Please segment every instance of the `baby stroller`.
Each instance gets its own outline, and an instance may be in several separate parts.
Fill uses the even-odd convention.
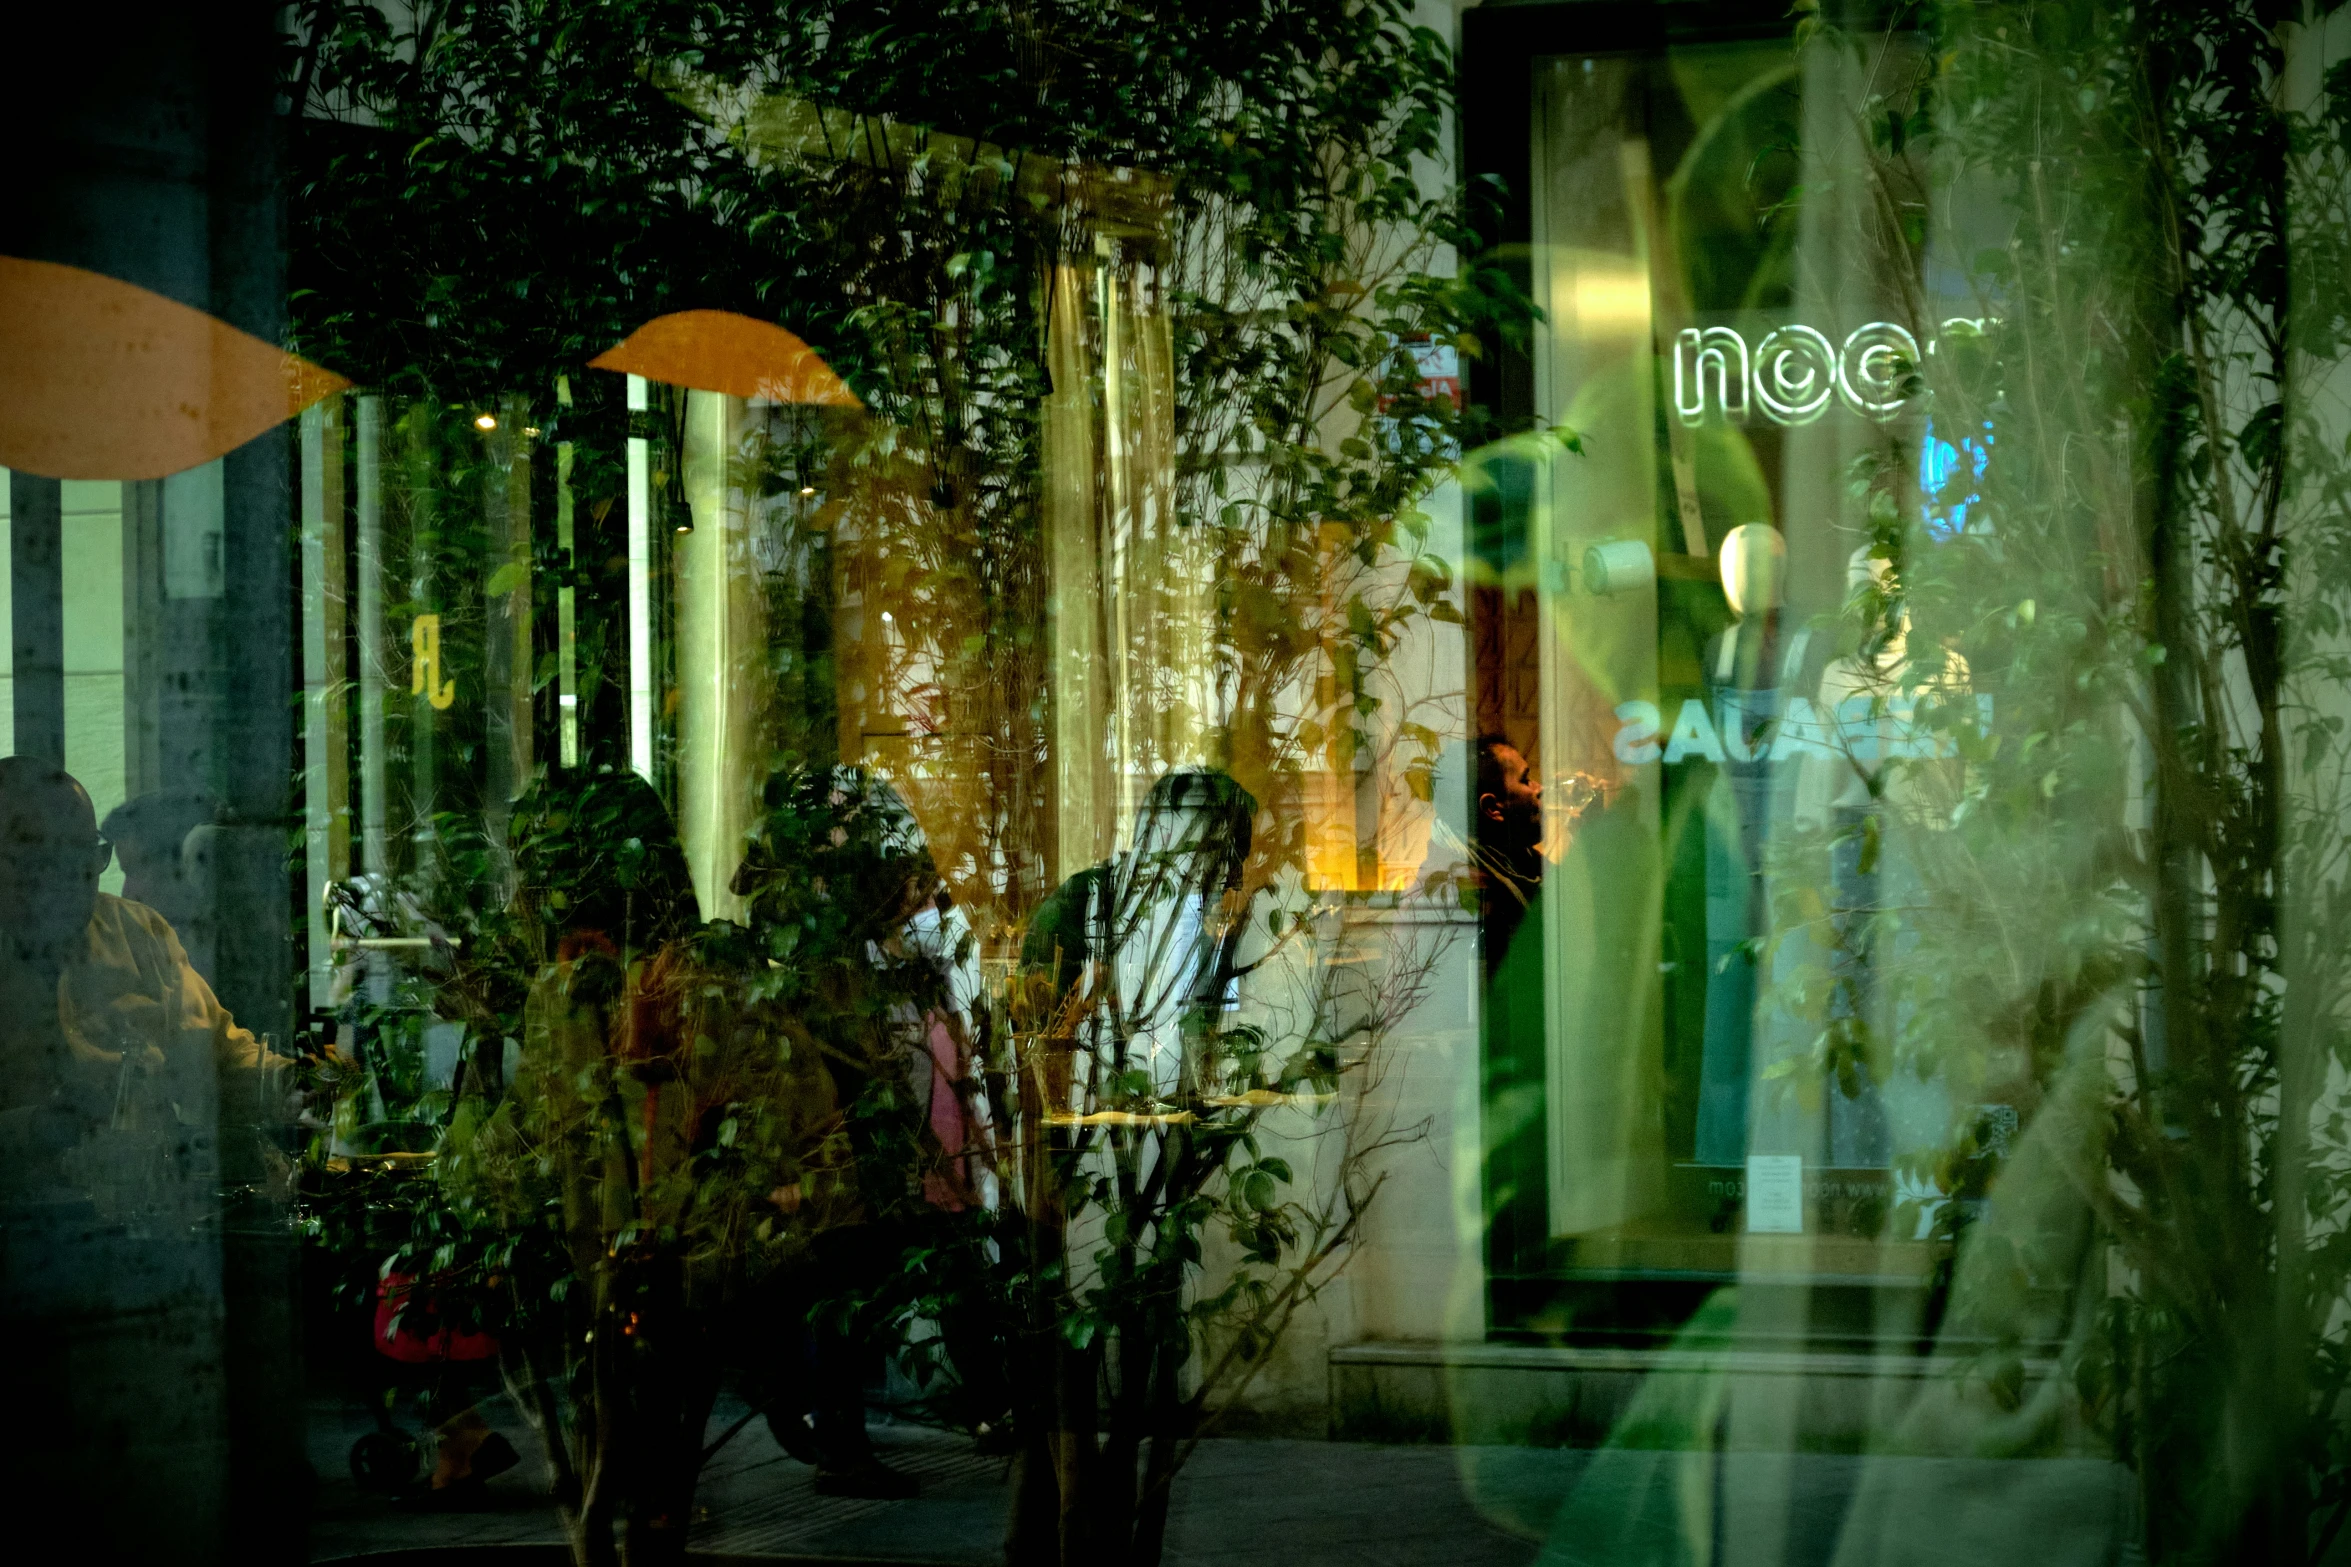
[[[374,1236],[374,1217],[430,1195],[410,1182],[429,1181],[446,1120],[448,1095],[467,1045],[465,1026],[434,1014],[435,969],[445,963],[458,944],[380,877],[361,877],[327,888],[326,903],[337,962],[332,1020],[336,1104],[316,1165],[323,1205],[341,1207],[346,1235]],[[373,1415],[375,1428],[354,1441],[348,1459],[353,1480],[365,1491],[390,1495],[414,1488],[434,1441],[403,1429],[394,1412],[422,1404],[443,1441],[464,1447],[473,1481],[504,1471],[518,1461],[510,1442],[489,1430],[471,1406],[483,1382],[493,1381],[498,1345],[493,1337],[446,1320],[433,1282],[396,1270],[388,1260],[373,1283],[368,1350],[361,1354],[340,1329],[335,1338],[350,1345],[345,1371]],[[345,1258],[376,1256],[362,1239],[343,1244]]]
[[[447,1323],[428,1289],[411,1275],[388,1272],[377,1285],[371,1339],[380,1372],[388,1372],[378,1396],[369,1401],[378,1427],[356,1439],[348,1462],[354,1482],[367,1492],[392,1495],[410,1490],[418,1481],[432,1440],[406,1432],[395,1419],[395,1408],[422,1403],[430,1410],[458,1409],[456,1417],[439,1421],[438,1434],[445,1435],[460,1421],[475,1429],[479,1439],[470,1454],[469,1480],[474,1486],[514,1466],[519,1457],[505,1437],[489,1430],[472,1411],[474,1391],[495,1364],[500,1345],[492,1335]]]

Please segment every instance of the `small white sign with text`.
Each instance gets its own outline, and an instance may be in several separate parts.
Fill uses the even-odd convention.
[[[1749,1233],[1800,1234],[1804,1231],[1803,1200],[1803,1159],[1801,1155],[1750,1155],[1746,1162],[1746,1228]]]

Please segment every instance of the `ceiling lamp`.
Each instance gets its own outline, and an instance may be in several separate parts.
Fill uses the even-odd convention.
[[[636,330],[614,348],[590,361],[591,367],[641,376],[648,380],[775,403],[850,408],[862,407],[858,398],[818,354],[794,334],[778,326],[726,310],[692,310],[660,316]]]
[[[58,479],[153,479],[190,469],[221,457],[350,383],[346,379],[185,304],[113,277],[61,264],[0,256],[0,418],[0,467]]]

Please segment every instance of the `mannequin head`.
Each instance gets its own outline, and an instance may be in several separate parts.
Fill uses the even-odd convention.
[[[1723,542],[1718,557],[1721,582],[1732,612],[1741,617],[1778,608],[1784,593],[1785,544],[1778,532],[1767,523],[1749,523],[1732,529]]]
[[[1847,584],[1849,597],[1870,589],[1890,602],[1886,631],[1889,648],[1898,652],[1907,635],[1909,620],[1907,609],[1900,603],[1892,562],[1865,545],[1857,549],[1848,557]]]
[[[1892,591],[1892,563],[1882,556],[1873,553],[1874,546],[1864,545],[1854,551],[1848,558],[1847,587],[1849,594],[1874,584],[1880,593]]]

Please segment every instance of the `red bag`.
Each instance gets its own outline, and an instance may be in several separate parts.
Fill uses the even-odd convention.
[[[429,1297],[410,1302],[416,1281],[409,1275],[395,1273],[386,1275],[378,1284],[373,1343],[378,1354],[405,1364],[481,1361],[495,1357],[500,1347],[492,1335],[475,1331],[460,1331],[441,1325],[439,1314]]]

